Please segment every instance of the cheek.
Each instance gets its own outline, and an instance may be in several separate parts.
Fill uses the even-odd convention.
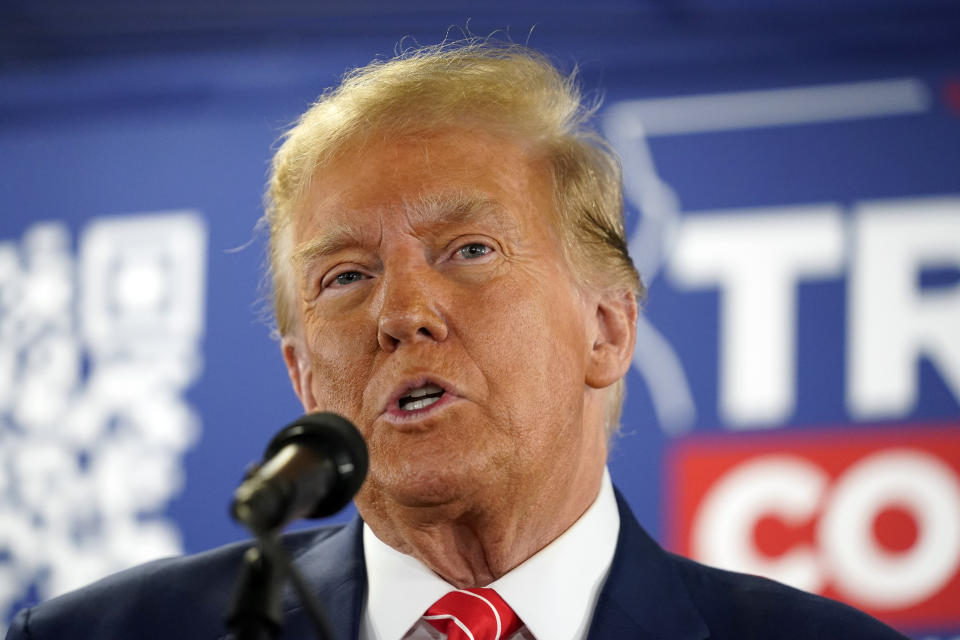
[[[525,264],[521,276],[511,278],[491,290],[484,291],[482,307],[494,311],[488,319],[505,357],[515,362],[531,358],[542,361],[565,362],[571,358],[578,360],[582,354],[585,337],[584,311],[575,292],[557,265],[542,265],[536,270]]]
[[[535,289],[519,285],[501,287],[494,293],[487,292],[475,297],[473,304],[478,311],[473,317],[474,325],[463,332],[486,375],[492,391],[512,413],[508,421],[529,420],[549,410],[555,399],[569,411],[569,404],[581,402],[585,377],[585,334],[582,309],[570,295],[550,295],[544,292],[565,290],[551,283]]]
[[[320,410],[334,411],[359,424],[361,417],[360,412],[364,381],[369,378],[369,372],[374,353],[370,346],[371,340],[376,345],[375,335],[366,330],[363,323],[352,321],[334,321],[320,322],[307,320],[307,345],[312,373],[312,389]]]

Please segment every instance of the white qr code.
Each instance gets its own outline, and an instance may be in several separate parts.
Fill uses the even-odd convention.
[[[97,218],[81,230],[75,243],[66,226],[58,222],[36,223],[19,239],[0,239],[0,575],[0,631],[15,608],[28,600],[51,597],[133,564],[183,551],[179,530],[163,513],[183,484],[182,457],[199,436],[200,421],[183,396],[201,372],[206,270],[206,226],[195,211]]]

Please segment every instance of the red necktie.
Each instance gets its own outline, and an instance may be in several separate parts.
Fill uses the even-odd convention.
[[[522,626],[522,622],[516,614],[492,588],[472,588],[449,592],[428,609],[423,618],[441,632],[446,633],[448,640],[506,640]]]

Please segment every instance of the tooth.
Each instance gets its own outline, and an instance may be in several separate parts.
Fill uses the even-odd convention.
[[[439,400],[438,396],[429,398],[415,399],[407,401],[403,403],[402,409],[406,411],[413,411],[421,409],[431,405]]]
[[[429,394],[438,393],[442,393],[442,388],[432,384],[428,384],[418,388],[410,391],[407,397],[417,398],[422,397]]]

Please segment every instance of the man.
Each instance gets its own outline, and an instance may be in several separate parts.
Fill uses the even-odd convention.
[[[288,134],[273,163],[267,214],[278,329],[291,382],[305,409],[340,412],[359,427],[370,449],[370,475],[355,501],[363,522],[287,538],[297,564],[328,608],[340,638],[695,638],[898,638],[898,634],[853,609],[761,579],[714,570],[663,552],[640,528],[605,474],[607,443],[618,422],[623,382],[633,350],[637,304],[644,291],[626,249],[617,161],[587,126],[591,110],[583,106],[574,81],[559,74],[544,58],[521,47],[468,43],[424,49],[355,71],[311,108]],[[21,614],[8,637],[223,638],[220,620],[244,546],[237,545],[191,558],[162,561],[135,569]],[[309,630],[295,598],[287,596],[286,637],[309,637]]]

